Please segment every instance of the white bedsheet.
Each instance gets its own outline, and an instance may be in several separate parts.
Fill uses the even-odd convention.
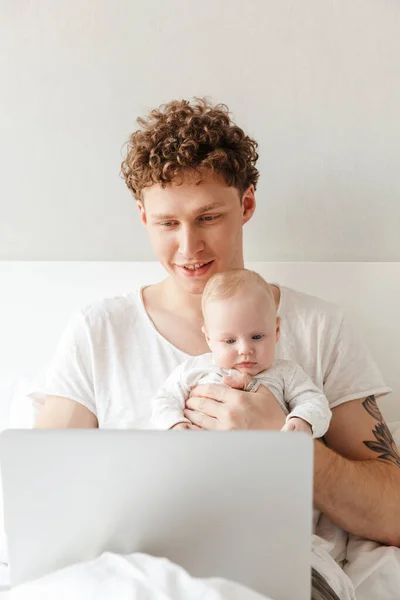
[[[217,578],[199,579],[191,577],[185,570],[165,559],[153,557],[143,554],[120,555],[112,553],[105,553],[96,559],[67,567],[40,579],[20,585],[7,592],[0,592],[0,600],[71,600],[108,600],[112,598],[123,600],[201,600],[272,600],[236,583]],[[345,572],[350,576],[355,588],[355,593],[346,585],[339,591],[341,600],[398,600],[400,596],[400,549],[384,547],[369,541],[354,539],[349,546],[350,559]],[[313,564],[318,568],[318,557],[314,556]],[[325,562],[322,554],[321,566]]]
[[[105,553],[96,559],[68,567],[35,581],[18,586],[7,592],[0,592],[0,600],[71,600],[108,600],[115,597],[121,600],[197,600],[267,600],[266,597],[235,583],[220,579],[194,579],[180,567],[167,560],[137,553],[125,556],[111,553]],[[350,536],[345,571],[354,585],[355,592],[342,580],[340,567],[335,564],[328,581],[339,594],[340,600],[398,600],[400,596],[400,549],[382,546],[373,542]],[[324,556],[324,543],[320,546],[313,544],[314,548],[313,566],[326,576],[326,556]],[[0,566],[0,587],[8,582],[8,574],[5,568]]]
[[[355,589],[357,600],[396,600],[400,599],[400,548],[383,546],[374,542],[362,539],[355,536],[350,536],[348,544],[347,555],[348,562],[344,569],[351,579]]]
[[[267,600],[266,597],[235,583],[222,579],[199,579],[191,577],[185,570],[164,558],[157,558],[138,553],[127,555],[104,553],[95,560],[68,567],[33,582],[19,585],[7,593],[6,600],[78,600],[109,600],[115,598],[121,600],[206,600]]]

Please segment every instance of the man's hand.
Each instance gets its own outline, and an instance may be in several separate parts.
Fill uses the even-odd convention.
[[[186,407],[184,414],[194,425],[209,430],[246,429],[280,430],[285,422],[285,416],[281,408],[270,390],[264,386],[260,386],[256,392],[247,392],[242,389],[248,385],[248,376],[243,374],[233,377],[225,377],[224,381],[229,387],[217,384],[202,384],[193,389],[190,396],[186,402]]]
[[[189,423],[185,422],[180,422],[170,428],[170,430],[182,430],[187,429],[185,430],[193,429],[197,429],[199,428],[195,427]]]

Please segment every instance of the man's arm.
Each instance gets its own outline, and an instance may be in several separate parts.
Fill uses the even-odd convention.
[[[63,397],[53,396],[47,396],[44,405],[37,418],[35,425],[36,428],[56,429],[61,428],[98,428],[98,423],[96,416],[84,406],[72,400]]]
[[[347,402],[332,409],[332,420],[325,438],[328,448],[320,442],[315,442],[314,499],[316,506],[333,521],[346,530],[358,535],[390,545],[400,546],[400,454],[373,396],[366,398]]]

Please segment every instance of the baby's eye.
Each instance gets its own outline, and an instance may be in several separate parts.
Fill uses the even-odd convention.
[[[259,340],[263,338],[265,336],[262,334],[255,334],[257,335],[253,335],[252,338],[254,340]]]
[[[229,339],[224,342],[227,344],[231,344],[235,343],[235,340],[233,339]]]

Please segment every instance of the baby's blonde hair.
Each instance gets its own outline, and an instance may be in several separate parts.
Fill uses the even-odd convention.
[[[204,316],[206,306],[209,301],[221,299],[228,299],[234,296],[237,292],[244,291],[250,295],[255,291],[261,292],[265,294],[267,302],[275,309],[275,302],[271,287],[259,274],[253,271],[245,269],[234,269],[229,271],[218,273],[212,276],[205,286],[202,296],[202,311]]]

